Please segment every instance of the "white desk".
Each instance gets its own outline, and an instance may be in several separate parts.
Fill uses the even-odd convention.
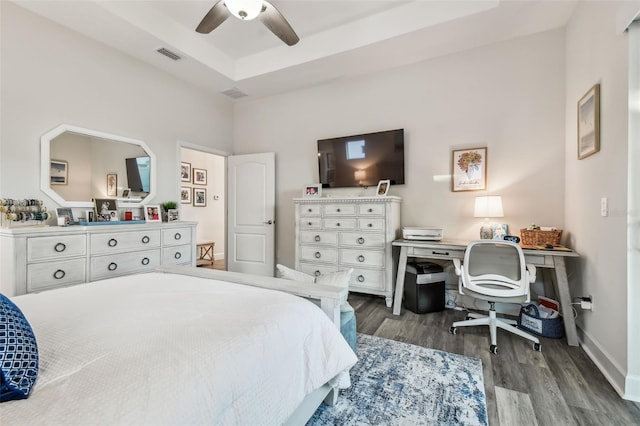
[[[523,249],[525,256],[526,262],[540,268],[551,268],[554,273],[552,281],[555,286],[555,290],[561,306],[568,345],[578,346],[578,340],[572,306],[572,302],[566,270],[565,258],[570,257],[576,258],[580,256],[575,251],[564,251]],[[465,250],[468,242],[455,240],[431,241],[397,240],[391,244],[400,248],[393,306],[393,314],[397,316],[401,313],[405,274],[407,261],[409,257],[446,260],[463,259]]]

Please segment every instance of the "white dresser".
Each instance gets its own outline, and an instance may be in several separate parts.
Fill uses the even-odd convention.
[[[354,268],[349,287],[350,291],[384,296],[387,306],[391,308],[396,264],[393,260],[391,242],[400,236],[400,197],[382,197],[318,198],[294,198],[296,227],[295,235],[296,241],[295,269],[314,275]]]
[[[173,222],[165,223],[27,228],[0,229],[0,291],[7,296],[11,296],[104,279],[117,276],[149,271],[160,265],[173,264],[195,266],[195,244],[196,222]]]

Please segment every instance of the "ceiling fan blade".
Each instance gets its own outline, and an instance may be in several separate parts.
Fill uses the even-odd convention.
[[[299,40],[299,38],[293,29],[281,13],[271,4],[267,1],[263,0],[263,9],[259,17],[261,21],[268,29],[289,46],[295,45]]]
[[[224,0],[219,0],[209,11],[204,17],[196,29],[196,31],[203,34],[207,34],[216,28],[221,24],[231,15],[224,3]]]

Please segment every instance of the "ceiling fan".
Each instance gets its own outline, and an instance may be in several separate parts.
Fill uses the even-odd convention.
[[[272,4],[265,0],[219,0],[209,11],[204,17],[196,29],[196,31],[203,34],[207,34],[219,26],[231,15],[243,20],[251,20],[259,17],[260,21],[272,32],[285,43],[290,46],[295,45],[299,40],[299,38],[291,26],[283,16]]]

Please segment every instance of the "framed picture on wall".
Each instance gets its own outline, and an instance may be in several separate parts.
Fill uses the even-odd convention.
[[[181,181],[184,182],[190,182],[191,176],[191,164],[186,162],[181,162]]]
[[[107,174],[107,191],[106,195],[109,197],[116,197],[117,195],[117,174],[113,173],[109,173],[111,174]]]
[[[487,160],[487,147],[476,148],[456,150],[452,150],[452,192],[465,191],[471,191],[486,190]]]
[[[180,191],[181,196],[180,196],[182,205],[183,204],[191,204],[191,190],[193,190],[189,187],[181,187],[181,193]]]
[[[66,185],[68,178],[68,164],[66,161],[58,160],[50,160],[50,185]]]
[[[193,188],[193,206],[198,207],[205,207],[206,205],[206,189],[202,188]]]
[[[578,159],[580,160],[594,154],[600,150],[600,84],[595,84],[578,102],[577,120],[578,136]]]
[[[207,171],[208,170],[204,169],[193,168],[193,183],[199,185],[207,185]]]

